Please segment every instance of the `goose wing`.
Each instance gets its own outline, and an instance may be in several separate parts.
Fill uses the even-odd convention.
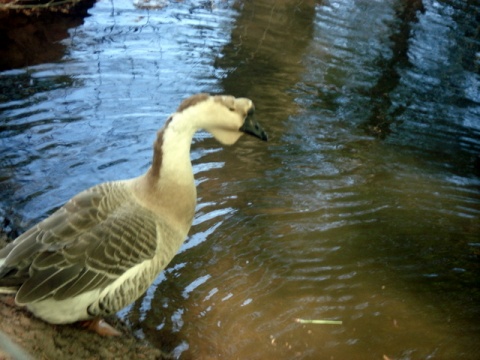
[[[134,266],[154,257],[157,245],[157,228],[156,219],[153,213],[139,205],[118,186],[110,186],[104,184],[81,193],[73,198],[60,209],[16,240],[7,255],[3,268],[22,279],[23,283],[17,294],[17,302],[23,304],[51,297],[61,300],[98,288],[103,288],[114,281],[126,271]]]

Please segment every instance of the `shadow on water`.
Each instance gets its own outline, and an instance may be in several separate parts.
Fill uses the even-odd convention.
[[[61,5],[35,10],[35,5],[16,10],[7,10],[8,2],[1,4],[0,13],[0,71],[24,67],[49,62],[60,61],[68,46],[61,42],[69,37],[69,29],[79,26],[87,15],[87,10],[93,6],[95,0],[84,0],[70,6],[68,1]]]
[[[424,11],[422,0],[413,0],[398,4],[395,17],[400,20],[396,31],[389,36],[392,43],[390,47],[392,55],[389,59],[385,59],[377,66],[382,69],[381,75],[374,86],[369,91],[368,96],[374,103],[372,107],[370,118],[362,125],[368,134],[384,139],[391,133],[391,123],[409,104],[400,106],[392,111],[389,111],[392,106],[392,100],[388,94],[397,87],[400,81],[401,77],[398,73],[398,68],[403,68],[407,66],[409,62],[408,52],[410,35],[412,32],[412,25],[417,22],[417,14]]]
[[[304,70],[302,59],[305,50],[311,40],[313,33],[313,22],[315,15],[315,1],[288,1],[262,2],[238,2],[236,6],[239,12],[233,27],[229,44],[223,48],[220,55],[215,59],[215,66],[224,69],[227,74],[220,81],[225,92],[242,94],[255,100],[258,107],[267,115],[276,119],[270,124],[276,127],[275,122],[286,118],[297,110],[294,101],[294,95],[289,91],[294,83],[298,82]]]
[[[408,138],[404,132],[413,131],[418,136],[420,131],[426,140],[423,147],[428,147],[428,151],[440,152],[463,163],[456,168],[480,174],[480,157],[473,154],[479,153],[478,144],[470,140],[478,136],[478,127],[463,126],[475,115],[478,103],[471,97],[468,82],[475,77],[468,75],[478,73],[478,47],[475,43],[479,37],[477,8],[468,3],[452,1],[447,5],[461,8],[468,16],[449,12],[448,8],[426,11],[422,1],[406,1],[397,5],[396,16],[399,21],[390,37],[390,46],[391,56],[380,60],[376,66],[382,70],[374,86],[366,91],[365,95],[370,101],[370,116],[360,125],[367,133],[383,140],[394,132],[392,142],[403,142]],[[456,142],[448,139],[451,131],[458,134]],[[418,129],[414,122],[422,122],[424,130]],[[423,108],[425,113],[419,114],[413,109]],[[442,17],[446,24],[434,18],[435,16]],[[424,24],[418,23],[419,16]],[[424,26],[431,26],[428,30]]]

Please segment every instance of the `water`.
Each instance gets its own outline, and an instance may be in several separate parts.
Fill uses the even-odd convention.
[[[2,166],[0,181],[2,213],[24,230],[46,216],[77,192],[98,182],[135,176],[148,169],[155,132],[184,97],[200,91],[232,93],[254,99],[259,119],[272,138],[267,144],[246,137],[233,147],[224,148],[204,133],[195,136],[192,155],[199,196],[197,214],[189,237],[178,255],[145,296],[121,313],[140,335],[182,359],[477,359],[479,350],[480,162],[480,4],[475,1],[305,1],[173,2],[158,10],[141,10],[126,1],[98,2],[82,25],[72,28],[65,42],[66,53],[59,61],[0,74],[2,92],[0,146]],[[295,318],[342,320],[342,325],[298,324]]]

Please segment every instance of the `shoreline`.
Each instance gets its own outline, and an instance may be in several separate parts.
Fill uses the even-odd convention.
[[[73,360],[80,359],[163,359],[162,352],[144,340],[137,339],[130,328],[115,316],[106,320],[124,334],[117,337],[104,337],[81,327],[81,324],[57,325],[49,324],[35,317],[26,310],[13,304],[13,295],[0,295],[0,335],[15,344],[33,359],[69,359]],[[22,359],[22,357],[14,357],[10,351],[0,348],[0,359]],[[23,359],[29,359],[28,355]]]

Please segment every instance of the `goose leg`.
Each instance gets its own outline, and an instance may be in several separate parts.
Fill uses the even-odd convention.
[[[117,330],[107,323],[104,319],[100,318],[93,318],[95,319],[84,321],[80,321],[81,325],[89,330],[93,331],[102,336],[120,336],[123,334]]]

